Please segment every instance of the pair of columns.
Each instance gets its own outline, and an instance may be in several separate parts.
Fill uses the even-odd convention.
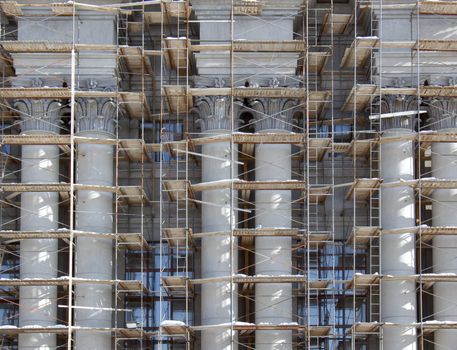
[[[57,239],[27,239],[20,242],[20,278],[56,279],[64,268],[64,262],[58,259],[59,246]],[[108,285],[92,284],[78,284],[75,288],[75,326],[87,327],[111,328],[112,287]],[[99,233],[111,233],[113,229],[113,195],[108,192],[80,190],[76,194],[75,219],[75,230]],[[54,326],[60,323],[57,319],[58,296],[56,286],[21,286],[19,300],[19,326]],[[79,278],[111,280],[113,274],[112,241],[108,239],[78,237],[76,241],[75,254],[75,276]],[[116,104],[112,99],[78,99],[75,103],[75,109],[77,132],[79,136],[98,138],[110,138],[114,135],[117,109]],[[76,166],[76,184],[113,186],[113,145],[79,144],[77,149]],[[56,231],[59,227],[59,194],[55,192],[26,192],[21,195],[21,208],[20,227],[21,231]],[[20,112],[22,135],[55,135],[60,133],[62,103],[57,100],[27,100],[17,100],[13,105]],[[23,145],[22,150],[22,160],[21,179],[22,183],[57,183],[62,180],[59,169],[59,147],[50,145]],[[75,349],[95,349],[106,350],[111,348],[111,333],[75,331]],[[56,335],[47,333],[24,333],[19,335],[19,349],[54,349],[56,345]]]
[[[417,319],[416,280],[399,278],[392,281],[383,281],[381,288],[381,311],[382,321],[397,325],[384,327],[383,336],[383,349],[414,350],[418,349],[415,323]],[[382,235],[381,240],[381,271],[383,275],[404,276],[416,274],[415,238],[414,232],[396,235]],[[392,188],[382,188],[381,193],[381,225],[383,229],[396,229],[416,226],[414,189],[408,186]],[[415,179],[414,162],[414,142],[409,140],[381,144],[381,177],[385,183]],[[435,189],[431,197],[432,207],[432,226],[457,226],[457,189]],[[454,298],[457,293],[457,283],[439,282],[434,285],[433,296],[433,320],[445,322],[457,322],[457,303]],[[432,177],[444,180],[457,180],[457,143],[443,143],[432,143]],[[457,99],[435,99],[428,103],[429,120],[428,127],[440,132],[457,132]],[[438,236],[433,239],[433,272],[437,274],[457,273],[457,236]],[[382,127],[385,137],[400,136],[414,132],[413,117],[402,116],[384,120]],[[417,110],[417,100],[398,96],[387,96],[381,103],[386,112],[396,112]],[[436,350],[454,348],[457,341],[457,330],[441,329],[434,332],[434,345]]]
[[[202,232],[228,232],[223,236],[211,236],[202,239],[202,250],[201,270],[202,278],[221,277],[229,277],[238,273],[237,240],[228,233],[237,226],[238,193],[229,189],[203,191],[202,197]],[[238,287],[228,281],[209,283],[202,284],[201,305],[201,324],[205,326],[218,325],[222,327],[202,331],[201,350],[218,349],[225,350],[238,348],[236,337],[228,326],[238,320]],[[292,285],[288,283],[255,284],[255,304],[256,324],[268,323],[274,325],[289,323],[293,321],[292,303]],[[255,267],[256,275],[292,275],[291,237],[255,237]],[[257,228],[291,228],[291,192],[287,190],[265,190],[256,192],[255,208],[255,220]],[[202,182],[236,179],[238,175],[237,166],[238,153],[229,142],[220,142],[202,146]],[[291,145],[257,145],[255,153],[256,181],[282,181],[291,179]],[[237,117],[237,111],[232,112],[229,99],[225,97],[203,97],[196,102],[203,134],[229,134],[236,131],[237,123],[231,119]],[[279,99],[253,100],[251,105],[255,115],[254,124],[257,132],[291,132],[294,101]],[[292,349],[292,331],[257,331],[255,349]]]

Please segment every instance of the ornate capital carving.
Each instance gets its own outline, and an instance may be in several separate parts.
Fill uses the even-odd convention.
[[[254,118],[256,131],[267,130],[279,130],[292,131],[293,126],[295,121],[294,122],[293,116],[297,108],[297,102],[290,99],[275,99],[269,98],[267,99],[257,99],[251,102],[251,106],[255,110],[255,114]]]
[[[115,100],[108,98],[79,98],[75,104],[75,109],[77,132],[85,132],[89,131],[98,132],[103,132],[113,134],[115,133],[116,115],[117,109]]]
[[[457,128],[457,98],[433,98],[428,104],[428,113],[430,117],[427,122],[431,129],[438,130],[452,128]]]
[[[200,118],[196,121],[200,126],[202,131],[213,130],[231,130],[232,126],[232,108],[230,99],[225,96],[205,96],[197,98],[195,103],[196,107],[192,110],[197,113]],[[238,111],[238,104],[234,102],[234,109],[233,113],[235,120],[235,126],[237,126],[239,122],[237,117]]]
[[[398,113],[418,110],[418,97],[401,95],[386,95],[382,97],[374,99],[373,104],[373,109],[374,113],[379,113],[383,114],[392,113]],[[402,115],[393,117],[381,119],[381,130],[396,129],[406,129],[413,130],[416,120],[416,115],[412,115],[400,116]]]
[[[13,107],[19,112],[21,119],[21,128],[22,132],[35,131],[39,131],[53,133],[59,133],[62,103],[59,100],[45,99],[34,100],[30,99],[21,99],[13,102]]]

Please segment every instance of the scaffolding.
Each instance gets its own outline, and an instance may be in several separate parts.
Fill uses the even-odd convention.
[[[24,334],[56,334],[58,347],[74,348],[76,333],[107,334],[111,337],[112,348],[146,348],[150,346],[154,328],[147,318],[151,313],[144,301],[151,295],[153,286],[144,265],[150,250],[152,221],[149,215],[151,188],[151,152],[147,146],[145,128],[153,116],[150,109],[152,94],[150,83],[153,72],[150,59],[155,53],[146,49],[145,4],[133,4],[127,8],[76,3],[50,3],[36,4],[4,1],[0,4],[1,14],[1,60],[2,64],[1,105],[2,126],[1,137],[2,171],[1,207],[2,275],[1,293],[2,307],[1,320],[2,348],[17,348],[18,337]],[[19,247],[27,240],[58,240],[58,264],[55,278],[20,278]],[[55,305],[57,318],[51,320],[44,326],[18,323],[20,289],[24,286],[56,286],[58,299],[49,301]],[[55,230],[21,230],[21,205],[20,197],[22,193],[52,193],[57,193],[59,213]],[[26,161],[20,157],[23,146],[58,146],[60,167],[57,183],[21,183],[21,172],[27,171]],[[78,277],[77,249],[83,238],[95,243],[101,240],[112,245],[112,273],[110,279],[85,278]],[[93,183],[78,183],[77,172],[78,167],[77,156],[83,144],[92,147],[105,146],[110,149],[113,179],[106,179],[111,185],[101,185],[96,178]],[[79,113],[78,106],[85,99],[92,101],[109,101],[114,104],[113,119],[113,132],[108,136],[83,136],[78,134]],[[108,194],[112,200],[112,210],[106,213],[112,223],[111,231],[105,232],[78,229],[78,201],[82,190],[96,197]],[[55,134],[24,134],[24,125],[48,117],[37,110],[26,113],[15,106],[18,100],[32,101],[31,104],[46,100],[59,101],[59,114],[61,121]],[[77,23],[82,19],[88,20],[101,17],[108,18],[114,35],[112,42],[101,40],[88,44],[83,43],[87,38]],[[78,305],[76,288],[81,285],[98,285],[111,287],[112,305],[88,306]],[[98,85],[99,72],[94,73],[95,78],[86,84],[87,74],[83,72],[91,56],[110,57],[111,78],[118,82],[109,87]],[[38,24],[47,31],[60,19],[64,19],[71,31],[63,32],[59,39],[42,41],[24,40],[19,30]],[[81,327],[75,317],[77,310],[88,309],[93,313],[108,312],[111,325],[107,327],[87,326]],[[35,57],[39,55],[58,55],[59,59],[50,62],[21,62],[22,57]],[[36,84],[20,86],[14,81],[28,75]],[[44,81],[50,77],[56,78],[59,85],[49,87]],[[129,23],[140,31],[135,32],[126,27]],[[99,111],[102,119],[108,111]]]
[[[438,176],[449,147],[457,143],[455,119],[456,78],[452,73],[457,45],[456,35],[439,32],[457,17],[457,5],[452,1],[328,0],[311,1],[229,0],[216,9],[208,0],[151,0],[108,4],[0,2],[0,112],[1,120],[0,145],[0,331],[2,348],[17,348],[21,334],[54,334],[60,347],[73,348],[78,334],[110,334],[114,349],[204,349],[207,334],[223,334],[230,349],[256,348],[264,335],[291,336],[293,349],[386,349],[393,330],[407,329],[419,349],[439,348],[440,331],[456,331],[457,323],[434,303],[439,298],[452,305],[440,288],[457,282],[455,273],[432,260],[446,252],[445,239],[457,236],[457,225],[450,221],[453,200],[444,195],[457,189],[457,179],[451,175]],[[56,287],[57,316],[50,324],[19,325],[21,287]],[[58,267],[54,277],[21,278],[21,243],[41,240],[58,241]],[[78,241],[112,241],[112,278],[88,278],[78,276]],[[57,229],[21,229],[25,194],[44,194],[58,198]],[[24,146],[58,148],[59,180],[24,181]],[[84,193],[112,197],[112,212],[101,213],[112,218],[112,230],[79,229],[79,204]],[[113,180],[79,182],[82,149],[112,149]],[[396,282],[414,286],[414,322],[391,322],[383,297]],[[82,101],[107,101],[115,105],[112,119],[113,131],[102,134],[81,133]],[[56,133],[26,133],[24,128],[41,123],[40,111],[16,106],[19,101],[57,101],[59,114]],[[389,239],[413,239],[413,270],[404,274],[388,270]],[[386,193],[406,193],[413,198],[409,224],[389,223]],[[112,303],[101,307],[78,305],[78,287],[87,285],[112,288]],[[410,172],[389,178],[386,174],[386,155],[393,147],[410,152]],[[23,35],[26,27],[51,27],[56,20],[68,23],[69,30],[55,40],[33,40],[34,35]],[[77,312],[86,309],[110,314],[111,326],[80,326]],[[113,30],[113,39],[88,40],[83,28],[99,18]],[[208,291],[224,291],[226,317],[208,317]],[[276,287],[292,291],[276,304],[265,301],[265,291]],[[265,321],[264,309],[279,313],[291,305],[289,321]],[[212,242],[220,242],[219,258],[207,258]],[[219,41],[204,31],[214,29],[218,23],[224,38]],[[391,32],[397,23],[407,22],[408,30],[396,36]],[[273,263],[279,259],[272,272],[265,272],[265,261]],[[225,271],[212,271],[225,260]],[[279,241],[276,251],[264,247]],[[266,216],[275,217],[280,223],[271,223]],[[428,26],[436,37],[424,33]]]

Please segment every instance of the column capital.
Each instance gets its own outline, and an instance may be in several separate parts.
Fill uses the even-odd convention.
[[[111,135],[115,135],[115,129],[117,109],[116,102],[114,99],[108,98],[78,98],[75,102],[75,110],[77,133],[88,132],[98,132],[107,133]]]
[[[226,96],[204,96],[196,99],[194,111],[200,118],[196,121],[200,126],[202,131],[219,130],[232,130],[232,107],[230,98]],[[235,126],[237,127],[239,123],[238,116],[239,105],[235,101],[233,108],[233,116],[235,119]]]
[[[433,98],[428,104],[427,110],[430,117],[427,122],[431,129],[436,130],[448,129],[453,128],[457,128],[457,98]]]
[[[21,120],[21,130],[23,133],[28,132],[34,132],[55,133],[58,135],[61,121],[61,110],[63,105],[61,101],[53,99],[21,99],[13,101],[13,106],[19,113]]]
[[[255,127],[256,131],[269,130],[277,130],[292,131],[295,122],[293,116],[297,109],[297,101],[290,99],[258,98],[252,101],[251,104],[253,110],[255,110],[254,117]]]
[[[420,102],[417,97],[406,95],[395,94],[393,95],[385,95],[380,98],[376,98],[373,103],[373,108],[374,112],[383,114],[390,113],[398,113],[418,110],[418,105]],[[394,117],[381,119],[381,130],[396,129],[404,129],[413,130],[415,124],[416,114],[412,115],[396,116]]]

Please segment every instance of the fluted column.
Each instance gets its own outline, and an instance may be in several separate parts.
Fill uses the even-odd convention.
[[[19,297],[19,327],[36,325],[44,327],[57,325],[57,286],[21,286]],[[20,279],[30,278],[51,279],[58,277],[58,241],[54,239],[23,239],[20,244]],[[58,229],[58,213],[59,196],[58,192],[23,192],[21,196],[20,225],[21,231],[53,231]],[[14,102],[14,108],[19,111],[21,119],[21,131],[23,135],[53,135],[59,133],[61,105],[59,101],[46,99],[40,100],[23,99]],[[59,147],[50,145],[22,145],[21,183],[59,183]],[[34,333],[32,334],[19,334],[19,349],[56,349],[56,335],[47,333]]]
[[[285,324],[293,322],[292,300],[292,283],[269,283],[267,284],[257,284],[255,290],[255,316],[256,324],[269,324],[274,325]],[[255,237],[255,261],[256,275],[267,275],[276,276],[292,274],[292,261],[291,246],[292,242],[290,237]],[[256,223],[256,228],[291,228],[292,218],[291,190],[263,190],[255,193]],[[255,156],[256,176],[256,181],[285,181],[291,179],[291,144],[262,144],[256,146]],[[295,104],[292,100],[276,99],[258,99],[251,104],[256,111],[255,120],[255,128],[257,133],[287,133],[292,131],[292,115]],[[275,331],[256,331],[255,344],[255,350],[274,350],[293,349],[292,331]]]
[[[78,284],[75,289],[75,327],[86,327],[110,328],[112,324],[112,296],[113,290],[111,285],[97,284]],[[113,233],[113,194],[107,191],[87,190],[78,190],[76,197],[76,217],[75,226],[76,230],[100,233]],[[103,98],[81,98],[76,101],[76,110],[77,134],[81,136],[101,139],[114,138],[115,124],[117,110],[115,100]],[[113,276],[112,239],[89,237],[77,237],[76,244],[75,276],[78,278],[111,280]],[[113,146],[102,144],[79,144],[77,149],[76,180],[77,184],[107,186],[112,186],[114,182],[113,173]],[[111,332],[104,332],[76,331],[75,340],[75,349],[80,350],[108,350],[112,348],[112,341]]]
[[[432,195],[432,226],[457,226],[457,189],[435,189]],[[443,143],[432,143],[432,176],[438,179],[457,180],[457,143]],[[433,239],[433,272],[439,274],[448,273],[457,274],[457,236],[438,236]],[[429,115],[431,119],[427,122],[435,131],[457,133],[457,99],[434,99],[429,106]],[[457,283],[440,282],[434,284],[434,318],[438,321],[444,321],[457,322],[457,303],[455,298],[457,294]],[[454,349],[457,343],[457,330],[445,329],[435,331],[435,350]]]
[[[229,324],[237,320],[237,305],[236,286],[227,281],[222,282],[202,284],[201,295],[201,322],[203,326]],[[203,237],[201,247],[201,278],[222,277],[227,277],[237,272],[237,256],[236,242],[232,242],[230,235]],[[220,231],[229,233],[236,225],[236,218],[231,198],[237,194],[228,189],[202,191],[202,232],[209,232]],[[202,182],[225,180],[231,179],[236,176],[236,165],[231,162],[236,161],[237,157],[235,150],[231,150],[231,142],[218,142],[202,146]],[[232,126],[230,99],[226,97],[209,96],[200,98],[196,102],[196,111],[200,117],[199,121],[203,135],[231,134]],[[236,342],[232,342],[232,336],[230,328],[226,327],[211,329],[202,331],[201,350],[211,350],[215,349],[228,350],[238,349]],[[235,245],[234,250],[231,245]]]
[[[381,287],[381,322],[397,324],[393,326],[386,326],[383,331],[383,348],[395,350],[417,350],[416,327],[411,325],[416,322],[416,284],[414,280],[408,279],[396,279],[392,281],[383,281]],[[415,236],[413,232],[381,236],[381,271],[382,275],[403,276],[414,275],[416,271],[415,260]],[[381,188],[381,228],[386,229],[395,229],[415,227],[415,191],[409,185],[404,187],[386,188]],[[414,148],[413,141],[405,139],[397,142],[387,142],[381,143],[380,175],[384,183],[412,180],[414,176]],[[416,116],[400,116],[381,120],[382,137],[399,137],[411,135],[414,131],[414,123]],[[390,113],[417,110],[417,100],[398,95],[390,95],[383,98],[381,102],[381,109],[383,113]]]

